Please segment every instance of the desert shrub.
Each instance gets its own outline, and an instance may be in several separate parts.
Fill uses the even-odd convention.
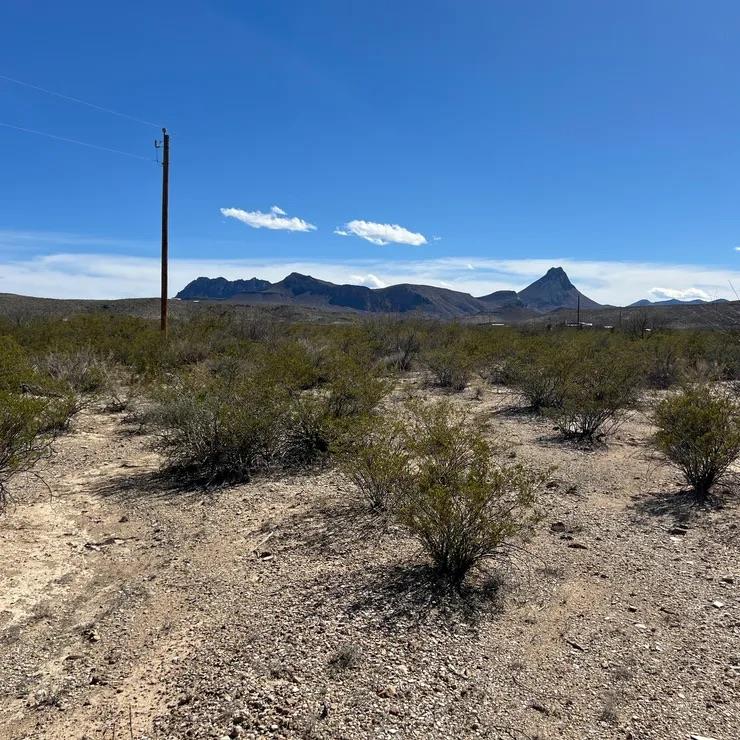
[[[536,347],[529,347],[509,359],[502,374],[504,379],[514,388],[521,393],[530,409],[537,412],[560,407],[563,401],[563,392],[567,370],[571,358],[569,354],[551,344],[543,344]]]
[[[328,456],[340,430],[328,410],[326,399],[319,396],[302,395],[291,400],[284,417],[281,421],[280,446],[276,457],[284,467],[295,469],[305,467],[319,462]]]
[[[71,391],[67,390],[62,392],[46,395],[43,410],[39,417],[39,432],[56,433],[67,430],[73,417],[79,412],[82,407],[78,397]]]
[[[374,349],[374,354],[378,361],[386,368],[400,372],[405,372],[411,369],[420,351],[424,337],[424,329],[423,324],[414,320],[401,320],[386,318],[378,318],[366,323],[369,340]]]
[[[315,376],[306,374],[304,362],[281,368],[273,361],[261,356],[256,362],[245,364],[238,356],[221,361],[215,371],[201,364],[172,382],[160,395],[155,421],[162,429],[161,442],[171,470],[205,483],[245,481],[255,472],[272,467],[304,467],[326,458],[338,437],[351,435],[353,424],[372,410],[385,392],[385,385],[369,368],[364,370],[346,356],[337,356],[329,374],[320,387],[309,389],[302,387]],[[281,349],[275,357],[286,357]]]
[[[473,368],[470,357],[466,355],[464,347],[456,344],[452,344],[428,351],[425,355],[425,363],[436,385],[443,388],[462,392],[469,383]]]
[[[424,407],[417,406],[407,432],[407,445],[415,463],[398,507],[398,520],[419,540],[431,558],[438,576],[454,587],[459,587],[472,567],[484,560],[501,553],[512,538],[525,535],[536,522],[535,502],[539,476],[522,466],[501,465],[494,462],[490,445],[486,442],[481,427],[464,415],[455,413],[450,405],[443,403]]]
[[[659,429],[655,436],[656,446],[682,473],[686,481],[700,497],[706,497],[714,484],[721,480],[735,460],[740,456],[740,408],[729,395],[705,385],[687,387],[660,402],[655,411],[655,422]]]
[[[224,380],[210,375],[200,368],[178,380],[161,394],[155,420],[161,429],[161,446],[167,458],[168,466],[172,471],[207,484],[248,480],[252,473],[269,465],[278,446],[279,423],[284,411],[284,401],[265,384],[248,378]]]
[[[93,394],[101,391],[109,385],[109,370],[107,364],[100,359],[97,355],[88,349],[82,349],[74,352],[51,352],[45,355],[39,363],[39,370],[54,380],[64,384],[78,393],[85,394]]]
[[[613,430],[621,420],[625,410],[636,402],[640,381],[640,366],[633,357],[620,351],[610,351],[594,347],[571,358],[571,362],[565,368],[560,381],[562,385],[559,390],[561,397],[559,405],[547,412],[555,419],[561,432],[567,435],[589,440]]]
[[[384,417],[374,417],[359,425],[341,452],[341,467],[344,474],[356,487],[371,509],[378,511],[383,511],[396,504],[405,490],[409,474],[410,455],[406,447],[407,440],[403,428],[397,420]]]
[[[685,361],[685,357],[679,342],[670,336],[654,336],[642,344],[642,354],[645,367],[645,379],[648,387],[659,389],[666,389],[677,384],[681,378]]]
[[[24,384],[33,379],[34,373],[27,354],[14,338],[10,336],[0,336],[0,391],[15,392],[20,392]]]
[[[49,448],[50,436],[43,433],[40,419],[45,410],[46,404],[40,400],[16,395],[0,390],[0,510],[7,504],[7,486],[12,477],[22,472],[28,471],[45,453]]]
[[[355,358],[345,354],[336,353],[328,360],[325,372],[325,385],[329,413],[337,419],[366,416],[373,410],[387,392],[388,384],[378,373],[377,368],[367,359]]]

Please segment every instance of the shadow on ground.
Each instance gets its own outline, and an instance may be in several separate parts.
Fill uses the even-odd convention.
[[[457,590],[440,581],[430,565],[415,563],[404,563],[378,567],[365,571],[364,576],[349,595],[344,588],[345,609],[349,616],[362,614],[381,629],[393,633],[407,631],[409,627],[425,625],[431,622],[451,628],[462,623],[473,627],[483,618],[502,611],[502,592],[503,580],[499,574],[481,573],[470,574],[470,583]]]
[[[716,493],[707,498],[701,498],[692,490],[650,492],[646,494],[640,494],[632,497],[633,502],[629,507],[639,519],[644,519],[650,517],[654,517],[667,519],[675,525],[687,525],[703,514],[719,511],[732,503],[737,504],[740,500],[736,492],[723,488],[720,493]]]
[[[119,501],[155,501],[200,499],[209,494],[208,490],[203,487],[174,478],[166,473],[159,471],[143,471],[111,477],[93,489],[93,492],[104,497],[115,499]]]

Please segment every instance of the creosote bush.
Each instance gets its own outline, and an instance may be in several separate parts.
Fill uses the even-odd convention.
[[[634,405],[637,398],[640,380],[639,365],[627,354],[620,352],[601,352],[595,348],[589,348],[575,355],[570,354],[570,362],[563,361],[559,405],[549,411],[563,434],[586,440],[590,440],[614,430],[621,420],[626,409]],[[568,353],[567,347],[561,351]]]
[[[481,561],[501,553],[512,538],[525,536],[537,521],[535,506],[540,476],[520,465],[513,466],[494,463],[491,446],[485,439],[481,427],[465,414],[455,412],[449,404],[416,407],[408,432],[410,450],[415,460],[415,468],[398,510],[399,521],[418,539],[430,556],[439,577],[454,587],[460,587],[470,569]]]
[[[464,347],[456,344],[452,344],[431,350],[425,355],[425,363],[435,383],[438,387],[460,392],[465,389],[469,383],[473,368],[471,360],[466,354]]]
[[[688,484],[692,486],[697,495],[703,498],[708,496],[713,485],[722,480],[730,467],[740,455],[740,407],[729,395],[706,386],[689,386],[665,399],[656,407],[655,422],[659,429],[655,436],[657,449],[679,468]]]
[[[479,424],[465,414],[454,411],[449,403],[439,402],[431,405],[411,404],[406,421],[375,425],[354,447],[345,468],[365,497],[378,507],[388,504],[401,524],[419,541],[430,556],[439,579],[454,588],[459,588],[470,570],[483,560],[501,553],[512,538],[525,536],[536,522],[535,499],[541,477],[524,467],[498,464]]]
[[[302,362],[295,365],[294,347],[287,348],[285,365],[279,361],[285,348],[279,347],[250,365],[233,358],[220,363],[216,372],[201,364],[180,376],[160,393],[159,408],[155,421],[161,429],[161,442],[171,470],[207,484],[246,481],[253,473],[271,468],[304,468],[327,458],[340,438],[350,435],[355,423],[371,412],[385,392],[385,384],[367,367],[363,369],[350,358],[338,356],[328,364],[323,377],[308,375]]]
[[[356,487],[371,509],[378,511],[384,511],[397,505],[406,488],[409,478],[410,454],[406,448],[406,439],[403,427],[396,419],[377,416],[356,427],[353,437],[348,439],[340,457],[342,470],[346,476]]]
[[[51,435],[43,431],[43,416],[47,405],[41,400],[12,394],[5,391],[0,391],[0,511],[4,508],[7,502],[9,481],[19,473],[27,471],[48,451]]]
[[[569,357],[559,352],[557,346],[545,341],[536,343],[529,341],[520,352],[510,357],[506,363],[502,374],[505,381],[522,394],[528,407],[535,412],[558,408],[562,404],[565,379]]]

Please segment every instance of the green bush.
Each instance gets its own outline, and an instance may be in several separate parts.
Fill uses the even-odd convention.
[[[302,395],[291,400],[284,416],[280,421],[279,449],[275,457],[283,467],[294,469],[306,468],[327,458],[339,433],[339,427],[329,412],[325,397]]]
[[[448,403],[416,408],[407,434],[407,447],[415,463],[398,507],[399,521],[419,540],[431,558],[438,576],[456,588],[460,587],[471,568],[483,560],[501,553],[511,539],[525,535],[536,523],[535,500],[541,477],[522,466],[499,465],[495,463],[480,426],[464,415],[454,412]]]
[[[171,470],[208,484],[248,480],[253,473],[273,467],[301,468],[326,459],[338,437],[350,434],[355,421],[371,412],[385,391],[385,384],[370,371],[364,371],[350,358],[336,356],[321,386],[309,389],[303,388],[313,376],[305,373],[303,363],[280,368],[276,358],[261,357],[255,362],[245,365],[238,357],[222,362],[215,373],[204,365],[197,366],[166,388],[160,395],[155,421],[162,429],[162,446]],[[285,357],[281,349],[275,357]]]
[[[46,405],[42,400],[19,396],[0,390],[0,510],[6,506],[8,496],[7,489],[9,481],[17,474],[29,470],[49,450],[50,436],[43,433],[41,421]]]
[[[656,446],[668,459],[680,469],[686,481],[700,497],[707,497],[712,487],[723,478],[730,467],[740,455],[740,409],[735,401],[724,393],[707,386],[692,386],[670,396],[659,403],[655,413],[655,422],[659,429],[655,436]]]
[[[337,419],[365,416],[373,410],[388,391],[388,382],[378,375],[377,369],[368,358],[354,357],[345,354],[335,353],[326,364],[324,383],[327,394],[328,412]]]
[[[572,362],[565,367],[561,380],[559,405],[549,411],[561,432],[567,435],[590,440],[614,430],[621,420],[625,410],[634,405],[637,399],[640,380],[640,367],[631,356],[619,351],[609,351],[592,348],[570,358]]]
[[[425,363],[435,383],[439,387],[456,391],[463,391],[467,386],[473,371],[471,359],[465,354],[465,349],[458,345],[448,345],[427,352],[425,356]]]
[[[543,344],[528,347],[508,360],[504,376],[510,385],[521,393],[530,409],[537,412],[562,406],[567,369],[572,357],[559,348],[548,343]]]
[[[397,420],[384,417],[376,417],[358,426],[354,433],[347,443],[341,454],[341,467],[346,477],[352,482],[371,508],[377,511],[383,511],[396,505],[406,489],[410,473],[409,469],[410,455],[406,448],[406,440],[403,428]]]
[[[170,470],[206,484],[249,480],[253,472],[266,468],[271,463],[278,445],[279,424],[284,412],[284,399],[279,400],[267,385],[247,379],[228,382],[210,375],[204,369],[198,369],[162,392],[155,421],[161,428],[161,444]]]
[[[22,389],[23,385],[31,381],[35,375],[27,354],[14,338],[10,336],[0,336],[0,391],[19,393]]]

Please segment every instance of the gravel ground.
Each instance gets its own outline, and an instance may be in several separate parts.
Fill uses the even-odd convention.
[[[455,396],[456,401],[490,418],[494,436],[508,446],[505,454],[549,472],[543,499],[545,518],[536,537],[505,561],[493,562],[472,578],[465,597],[443,597],[427,586],[424,555],[393,523],[368,515],[347,484],[332,469],[305,476],[260,480],[213,494],[168,489],[154,475],[159,463],[148,436],[134,434],[120,416],[86,411],[39,470],[45,483],[30,477],[15,486],[15,504],[0,524],[0,737],[7,738],[568,738],[689,738],[693,735],[729,740],[740,738],[740,534],[736,494],[721,494],[723,505],[697,510],[670,468],[659,467],[645,444],[651,430],[643,415],[633,414],[606,446],[586,450],[557,440],[549,423],[511,410],[511,395],[489,388]],[[434,395],[412,379],[406,392]]]

